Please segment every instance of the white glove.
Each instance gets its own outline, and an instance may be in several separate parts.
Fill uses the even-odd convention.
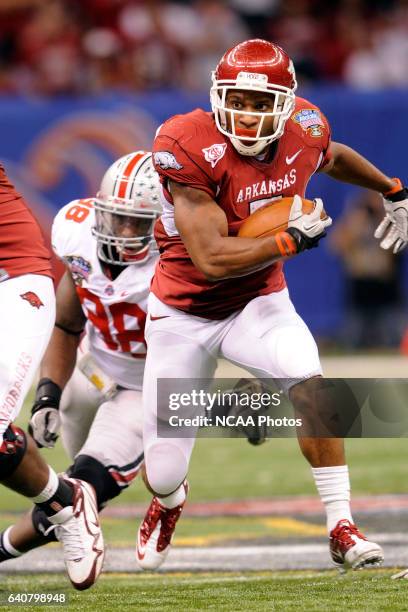
[[[53,407],[49,407],[45,406],[38,409],[33,413],[29,422],[29,432],[36,442],[38,446],[49,448],[53,448],[55,445],[61,425],[59,410]]]
[[[395,254],[404,249],[408,243],[408,189],[402,186],[400,180],[401,190],[387,197],[383,197],[383,202],[386,214],[384,218],[375,231],[374,237],[378,239],[382,239],[380,243],[380,247],[386,250],[393,247],[393,253]]]
[[[329,227],[332,223],[332,219],[328,216],[324,219],[319,218],[323,209],[323,201],[319,198],[314,199],[315,207],[312,213],[306,214],[302,213],[302,198],[298,195],[295,194],[289,217],[288,228],[293,227],[309,238],[315,238],[324,232],[326,227]]]
[[[314,210],[308,214],[302,213],[302,199],[298,194],[294,198],[290,213],[287,232],[292,236],[296,243],[297,254],[305,250],[317,247],[320,239],[326,235],[325,228],[332,224],[332,219],[328,216],[324,219],[319,218],[323,209],[323,204],[322,200],[318,198],[313,200],[315,204]]]

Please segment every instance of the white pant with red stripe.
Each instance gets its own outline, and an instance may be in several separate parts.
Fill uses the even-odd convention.
[[[158,405],[157,380],[165,378],[186,379],[196,379],[212,379],[217,365],[218,358],[222,357],[245,369],[258,378],[272,378],[279,381],[279,386],[287,390],[294,384],[322,373],[317,346],[308,328],[296,311],[289,297],[289,292],[285,289],[279,292],[253,299],[244,309],[223,320],[210,320],[194,316],[166,305],[153,294],[149,295],[148,312],[145,333],[148,347],[143,390],[144,418],[144,442],[146,471],[150,485],[155,492],[164,495],[173,491],[185,479],[194,442],[194,437],[160,437],[157,433],[157,414],[168,414],[168,397],[163,398],[163,405]],[[237,279],[238,290],[241,279]]]
[[[142,419],[142,392],[133,390],[120,390],[112,399],[107,401],[79,369],[75,368],[74,372],[62,395],[60,409],[62,442],[72,461],[78,455],[89,455],[104,465],[115,479],[119,486],[124,487],[129,485],[136,475],[143,462]]]
[[[37,369],[47,346],[55,322],[55,297],[52,279],[43,275],[27,274],[0,282],[0,440],[9,425],[18,415],[26,395],[31,387]]]

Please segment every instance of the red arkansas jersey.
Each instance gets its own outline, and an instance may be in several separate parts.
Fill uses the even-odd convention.
[[[317,107],[306,100],[297,97],[295,109],[286,123],[284,134],[271,148],[274,153],[271,160],[240,155],[234,148],[229,139],[218,131],[212,114],[199,109],[187,114],[174,116],[162,125],[154,142],[153,155],[155,167],[161,178],[163,190],[163,214],[156,224],[155,235],[161,254],[152,284],[152,291],[161,300],[167,304],[195,315],[211,319],[222,319],[242,308],[253,298],[281,290],[286,286],[282,262],[276,262],[263,269],[244,276],[214,282],[208,281],[192,262],[175,226],[172,198],[168,188],[168,179],[207,192],[225,212],[230,236],[235,236],[244,220],[257,209],[274,200],[298,194],[304,197],[309,178],[328,162],[328,149],[330,142],[330,129],[326,119]]]
[[[0,164],[0,282],[9,278],[31,273],[52,276],[50,259],[50,255],[46,247],[39,227],[37,223],[22,197],[7,178],[4,168]]]

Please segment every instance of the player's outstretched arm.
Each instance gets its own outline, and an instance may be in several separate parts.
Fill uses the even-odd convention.
[[[330,149],[331,158],[329,163],[321,170],[333,178],[345,182],[353,184],[373,190],[384,194],[393,189],[394,185],[393,179],[388,177],[369,161],[353,149],[341,143],[335,142],[331,142]]]
[[[312,246],[299,238],[299,231],[294,237],[288,232],[282,232],[275,237],[271,236],[260,238],[229,237],[227,219],[225,213],[211,197],[203,191],[170,181],[170,187],[175,209],[175,220],[176,226],[194,264],[204,275],[209,280],[215,282],[224,279],[242,276],[263,268],[283,257],[294,255],[303,250]],[[318,239],[314,233],[312,239],[317,243]],[[319,233],[324,234],[324,226]]]
[[[383,196],[383,201],[385,212],[385,217],[374,234],[376,238],[381,240],[380,246],[385,249],[393,249],[394,254],[403,249],[408,243],[408,190],[399,179],[388,177],[361,155],[346,145],[332,141],[330,149],[332,159],[322,170],[334,178],[346,182],[354,184],[380,192]]]
[[[85,319],[71,274],[66,270],[58,286],[56,294],[56,323],[49,343],[40,366],[40,379],[37,387],[35,403],[32,408],[29,430],[38,446],[53,447],[57,439],[60,425],[59,411],[59,404],[62,391],[72,375],[76,361],[76,354],[81,333],[84,327]]]

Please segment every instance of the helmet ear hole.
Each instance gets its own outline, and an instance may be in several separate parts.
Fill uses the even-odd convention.
[[[161,215],[161,190],[159,178],[153,167],[151,152],[138,151],[122,157],[111,165],[103,177],[100,189],[94,202],[95,216],[95,225],[91,231],[98,242],[98,257],[104,262],[123,266],[145,262],[149,257],[152,249],[155,245],[153,233],[153,223]]]

